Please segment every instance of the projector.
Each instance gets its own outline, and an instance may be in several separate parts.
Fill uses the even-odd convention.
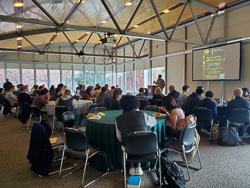
[[[117,39],[116,38],[106,37],[100,40],[101,41],[103,45],[110,46],[115,46],[113,45],[117,44]]]

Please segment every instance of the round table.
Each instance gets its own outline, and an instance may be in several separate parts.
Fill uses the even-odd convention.
[[[90,105],[94,102],[90,100],[79,100],[77,101],[76,102],[78,112],[79,110],[81,114],[86,114],[90,111],[89,110]],[[50,101],[46,106],[48,116],[49,115],[50,115],[54,116],[55,114],[55,109],[56,105],[55,101]]]
[[[86,126],[86,133],[89,143],[96,145],[101,147],[104,152],[106,153],[110,170],[116,170],[121,169],[122,165],[122,155],[121,144],[117,138],[116,135],[115,118],[121,114],[122,114],[122,110],[114,110],[110,111],[104,111],[105,116],[104,116],[99,120],[91,120],[87,119]],[[152,128],[148,127],[148,131],[155,131],[158,135],[158,139],[159,143],[163,142],[166,138],[165,123],[165,118],[163,119],[157,119],[157,124]],[[96,168],[100,170],[105,170],[106,166],[105,161],[102,156],[97,155],[89,162]],[[149,115],[153,115],[155,112],[151,111],[147,111],[141,110]]]

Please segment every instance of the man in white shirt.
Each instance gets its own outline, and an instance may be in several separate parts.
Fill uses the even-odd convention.
[[[184,102],[188,96],[189,92],[189,86],[185,85],[182,87],[183,92],[180,94],[180,95],[178,99],[178,103],[179,105],[183,105]]]
[[[162,78],[161,80],[162,76],[163,75],[158,75],[158,79],[156,83],[154,80],[153,84],[154,83],[163,90],[163,89],[165,86],[165,82]]]
[[[6,99],[9,101],[11,106],[13,107],[13,106],[17,107],[18,105],[18,101],[17,96],[16,96],[12,93],[15,91],[15,87],[14,86],[10,86],[10,88],[6,96]]]

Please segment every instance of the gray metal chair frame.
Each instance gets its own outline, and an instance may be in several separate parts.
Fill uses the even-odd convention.
[[[56,119],[58,122],[57,118],[59,117],[56,117],[57,113],[57,110],[58,108],[64,112],[61,114],[63,120],[63,113],[70,110],[68,109],[70,108],[63,106],[56,106],[55,109],[55,115],[53,117],[53,121],[52,134],[54,134],[55,124]]]
[[[176,150],[170,147],[162,149],[161,152],[162,153],[166,151],[167,150],[173,151],[180,154],[184,156],[185,161],[184,161],[187,169],[188,175],[188,179],[185,181],[189,181],[190,180],[189,163],[187,162],[186,153],[189,153],[194,150],[195,146],[196,147],[198,155],[200,166],[199,168],[193,168],[192,166],[192,169],[198,170],[202,169],[202,165],[201,161],[200,154],[196,138],[195,136],[196,124],[195,124],[187,126],[182,132],[181,139],[182,140],[177,139],[173,139],[171,140],[181,141],[181,151]],[[190,146],[192,147],[186,150],[186,147],[190,147]],[[178,161],[175,162],[179,163]],[[182,165],[181,163],[180,165]],[[193,136],[190,136],[191,135]]]
[[[0,114],[1,115],[3,115],[4,106],[4,102],[3,104],[0,104],[0,109],[1,107]]]
[[[87,138],[84,132],[80,131],[81,130],[65,127],[66,132],[68,131],[72,132],[72,131],[76,134],[81,134],[83,139],[87,142],[83,143],[78,143],[81,145],[87,145],[86,149],[82,150],[81,151],[81,152],[85,152],[85,161],[83,173],[82,184],[83,187],[87,187],[89,185],[93,183],[99,179],[107,174],[108,174],[109,170],[108,164],[107,157],[104,151],[100,150],[95,151],[95,152],[90,155],[89,154],[89,146]],[[84,185],[84,182],[85,174],[88,162],[88,159],[94,156],[96,154],[98,154],[104,156],[106,161],[107,168],[107,172],[106,172],[99,177],[92,181],[86,185]],[[67,145],[67,133],[66,134],[66,143],[64,145],[63,152],[60,169],[59,175],[61,175],[61,169],[62,169],[65,152],[67,148],[74,150],[73,148],[69,148]],[[77,169],[74,171],[67,174],[62,177],[63,178],[83,168],[82,166],[81,168]],[[80,150],[76,150],[74,151],[78,151]],[[75,156],[73,155],[72,155],[73,157]],[[68,154],[70,154],[69,152]]]
[[[158,147],[158,142],[157,137],[157,133],[150,131],[138,131],[136,132],[130,133],[127,138],[128,140],[130,136],[131,137],[135,137],[140,134],[145,134],[145,138],[147,136],[146,134],[150,133],[155,134],[156,137],[155,142],[157,142],[157,143],[152,143],[150,144],[157,145],[157,148],[155,148],[156,152],[156,156],[158,157],[159,163],[159,169],[161,172],[161,152],[159,148]],[[125,146],[125,152],[124,150],[123,153],[123,164],[122,162],[124,177],[123,179],[124,183],[124,187],[127,188],[127,184],[126,169],[126,163],[127,159],[129,161],[128,157],[128,153],[126,151],[127,151]],[[132,147],[138,148],[138,146],[137,144],[141,145],[141,142],[139,141],[135,143],[134,142]],[[160,172],[160,187],[162,187],[161,174]],[[150,164],[149,166],[149,171],[152,175],[154,179],[154,177],[150,168]],[[149,155],[150,154],[145,154],[145,155]],[[145,147],[149,147],[147,146],[145,145]],[[126,147],[130,147],[132,146],[128,146]],[[142,150],[145,148],[141,148]],[[140,155],[143,156],[145,156],[144,155]],[[147,161],[150,162],[152,161]]]
[[[42,114],[41,109],[37,106],[32,105],[30,106],[31,108],[31,112],[28,123],[27,130],[28,131],[29,131],[30,125],[30,121],[32,117],[39,117],[39,123],[41,123],[42,119]],[[40,109],[40,115],[39,113],[37,114],[33,114],[32,109],[32,108],[37,110],[38,112]],[[23,128],[23,123],[22,125],[22,130]]]

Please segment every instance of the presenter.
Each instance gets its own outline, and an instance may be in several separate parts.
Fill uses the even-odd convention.
[[[156,83],[155,80],[153,83],[155,84],[163,90],[163,89],[165,86],[165,82],[162,78],[162,75],[158,75],[158,79]]]

